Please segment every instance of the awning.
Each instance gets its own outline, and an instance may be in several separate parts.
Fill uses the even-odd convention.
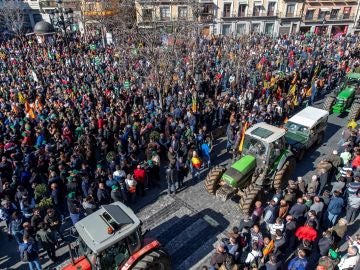
[[[324,12],[326,12],[330,11],[330,8],[321,8],[320,10]]]
[[[262,6],[263,5],[262,2],[258,1],[256,1],[255,3],[254,1],[254,6]]]
[[[315,10],[317,8],[307,8],[307,10]]]

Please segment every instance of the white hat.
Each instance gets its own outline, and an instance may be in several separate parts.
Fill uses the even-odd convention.
[[[297,180],[298,182],[302,182],[303,181],[303,177],[299,176],[298,175]]]
[[[337,150],[333,150],[333,154],[336,155],[338,154],[338,151]]]
[[[315,181],[319,178],[318,177],[317,175],[313,175],[311,179],[314,181]]]

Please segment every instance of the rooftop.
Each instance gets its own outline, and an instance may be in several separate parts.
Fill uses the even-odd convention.
[[[285,135],[285,129],[280,128],[261,122],[263,123],[258,123],[249,128],[245,133],[260,140],[265,142],[270,143],[276,140],[281,137]]]
[[[309,106],[308,106],[292,117],[287,121],[295,123],[306,127],[311,128],[316,124],[318,120],[329,115],[329,112],[315,107]]]
[[[130,208],[119,202],[116,202],[109,205],[105,205],[95,212],[81,220],[75,224],[76,229],[83,240],[94,253],[98,253],[102,251],[117,242],[122,240],[135,231],[140,225],[140,221]],[[108,232],[109,228],[113,230],[113,234]]]

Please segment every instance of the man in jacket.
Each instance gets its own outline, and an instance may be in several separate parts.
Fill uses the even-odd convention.
[[[302,224],[304,220],[304,216],[307,211],[307,208],[304,202],[303,198],[298,198],[297,201],[297,203],[292,206],[289,212],[289,214],[293,216],[293,217],[297,222],[298,224]]]
[[[356,266],[359,261],[360,258],[358,253],[359,253],[357,248],[354,246],[350,247],[348,247],[347,254],[342,257],[338,265],[339,270],[352,269]]]
[[[326,213],[327,221],[329,225],[330,226],[334,226],[337,220],[338,216],[342,211],[344,206],[344,200],[339,196],[341,195],[339,191],[334,191],[333,196],[334,197],[330,200]]]
[[[55,248],[56,242],[55,236],[53,232],[47,230],[47,227],[45,223],[43,222],[39,225],[40,229],[36,234],[36,240],[41,243],[41,245],[45,251],[46,251],[50,259],[54,262],[57,260]]]
[[[327,256],[330,249],[334,242],[334,237],[333,239],[332,232],[329,230],[328,230],[323,233],[323,237],[319,240],[318,244],[319,254],[322,256]]]
[[[28,262],[29,266],[30,269],[41,270],[42,270],[42,268],[39,260],[38,251],[34,242],[32,242],[29,236],[25,235],[23,238],[23,242],[19,246],[19,251],[22,261],[27,262]]]
[[[360,190],[358,190],[356,194],[352,195],[349,196],[348,200],[348,204],[346,214],[346,220],[350,223],[354,222],[356,217],[357,217],[357,214],[360,207]]]
[[[278,210],[277,205],[275,201],[276,200],[271,200],[269,205],[264,209],[264,220],[268,229],[271,224],[274,224],[276,219],[278,215]]]

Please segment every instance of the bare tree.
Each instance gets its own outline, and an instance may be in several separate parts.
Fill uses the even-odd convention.
[[[10,32],[18,37],[20,37],[23,32],[25,19],[24,21],[24,9],[22,5],[22,2],[14,1],[3,1],[0,5],[0,21],[1,23],[4,27],[6,29]]]

